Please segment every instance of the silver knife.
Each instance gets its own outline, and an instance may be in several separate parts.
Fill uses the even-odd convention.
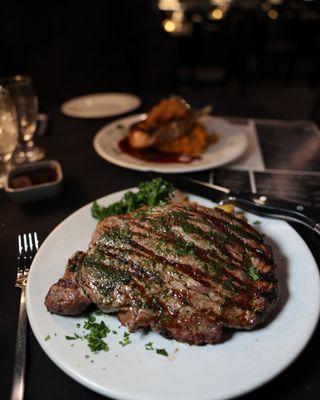
[[[262,194],[247,192],[236,192],[220,186],[213,184],[194,180],[175,175],[167,175],[163,178],[172,182],[177,189],[182,189],[191,193],[205,197],[219,204],[231,203],[246,211],[259,215],[295,222],[305,225],[320,236],[320,219],[319,212],[313,208],[297,203],[286,200],[270,197]]]

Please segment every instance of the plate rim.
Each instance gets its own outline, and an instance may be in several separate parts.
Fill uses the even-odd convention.
[[[209,165],[201,165],[184,164],[184,165],[176,163],[177,166],[173,167],[168,166],[164,168],[163,164],[159,163],[159,166],[154,166],[146,162],[145,165],[141,165],[127,162],[107,154],[103,151],[99,143],[100,138],[105,135],[108,130],[112,129],[126,120],[138,121],[147,114],[144,113],[140,113],[118,119],[106,124],[95,133],[93,140],[93,146],[96,153],[103,159],[115,165],[128,169],[146,172],[151,171],[161,173],[179,173],[198,172],[220,167],[234,161],[243,155],[248,148],[248,139],[242,128],[237,135],[241,136],[244,144],[243,147],[236,156],[230,157],[227,161],[219,162],[213,162]],[[220,116],[212,116],[210,115],[205,117],[222,121],[234,126],[236,125],[231,123],[225,118]],[[178,165],[182,165],[179,169]],[[173,163],[166,165],[172,165]]]
[[[61,113],[69,117],[85,119],[89,119],[104,118],[116,116],[130,112],[138,108],[141,104],[141,98],[135,94],[127,92],[94,92],[96,93],[91,93],[78,96],[71,98],[65,101],[61,104],[60,109]],[[109,113],[111,112],[105,112],[97,113],[94,115],[86,115],[68,110],[68,107],[72,102],[86,99],[91,97],[95,97],[112,96],[112,95],[119,96],[119,95],[129,97],[137,103],[135,105],[125,109],[125,111],[120,111]]]
[[[122,391],[121,395],[112,389],[102,388],[68,365],[57,359],[50,349],[50,344],[39,338],[37,332],[34,328],[35,323],[33,315],[31,311],[30,298],[30,280],[28,280],[26,290],[26,306],[28,317],[33,333],[36,338],[39,345],[52,362],[70,377],[80,384],[94,391],[94,392],[120,400],[142,400],[151,399],[145,395],[137,397],[129,392]],[[295,351],[291,352],[291,356],[275,371],[270,374],[267,379],[257,379],[255,385],[245,389],[240,392],[232,393],[226,397],[223,397],[222,400],[229,400],[249,393],[263,386],[271,381],[279,375],[295,361],[307,346],[314,333],[318,323],[320,315],[320,288],[318,288],[317,297],[318,297],[317,310],[314,314],[313,325],[310,324],[307,334],[304,339],[304,343],[300,348],[296,348]],[[313,263],[308,268],[313,268],[320,283],[320,273],[315,259],[309,247],[305,241],[295,229],[291,225],[284,221],[279,221],[287,226],[291,232],[303,245],[305,250]],[[91,205],[93,201],[91,201],[76,210],[65,218],[52,229],[39,248],[43,246],[66,221],[74,217],[77,213]],[[120,196],[129,190],[136,190],[137,186],[110,193],[95,200],[94,201],[102,201],[113,195]],[[30,270],[31,274],[33,264],[38,257],[37,253],[31,266]],[[185,194],[196,196],[202,199],[205,198],[188,192]],[[212,398],[207,396],[200,399],[204,400],[209,400]],[[155,400],[163,399],[163,397],[154,396]],[[171,397],[167,397],[168,400],[175,400]]]

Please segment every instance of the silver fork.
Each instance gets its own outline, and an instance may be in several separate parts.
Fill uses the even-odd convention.
[[[27,279],[30,267],[33,259],[38,249],[39,242],[38,241],[37,233],[35,231],[33,234],[29,233],[28,234],[18,235],[18,256],[17,261],[18,261],[16,282],[15,286],[20,288],[21,292],[19,316],[17,333],[17,337],[15,353],[15,359],[13,381],[11,396],[11,400],[22,400],[24,396],[24,380],[25,370],[26,348],[26,334],[27,326],[26,303],[26,297],[25,295]]]

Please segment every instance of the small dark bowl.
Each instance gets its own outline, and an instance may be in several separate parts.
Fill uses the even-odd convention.
[[[51,160],[47,160],[45,161],[35,162],[18,166],[12,169],[9,173],[5,181],[4,188],[8,195],[17,203],[27,203],[41,200],[53,197],[59,194],[62,188],[63,176],[61,166],[57,161]],[[56,177],[53,181],[50,181],[18,188],[14,188],[10,186],[11,183],[14,178],[23,173],[30,173],[45,169],[45,168],[49,168],[55,171]]]

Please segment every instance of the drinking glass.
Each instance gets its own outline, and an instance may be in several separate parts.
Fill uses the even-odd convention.
[[[13,156],[13,162],[18,163],[41,160],[44,156],[44,150],[34,145],[33,137],[36,129],[38,109],[38,100],[34,90],[31,78],[27,76],[16,75],[18,76],[0,79],[0,85],[4,86],[8,89],[12,98],[16,108],[19,132],[18,138],[19,142],[16,150]]]
[[[9,91],[4,88],[0,86],[0,187],[2,187],[6,175],[9,169],[12,155],[17,145],[18,141],[18,126],[15,106],[10,96]]]

